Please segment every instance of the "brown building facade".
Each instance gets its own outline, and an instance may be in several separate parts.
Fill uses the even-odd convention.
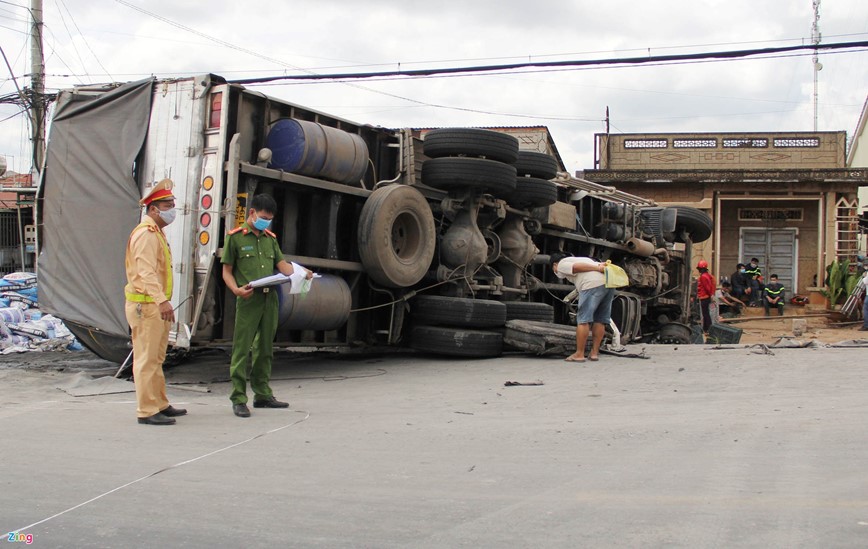
[[[805,293],[822,282],[826,266],[838,257],[854,257],[858,250],[858,238],[852,221],[857,214],[857,191],[859,186],[868,184],[868,169],[846,169],[846,132],[788,132],[781,133],[601,134],[597,134],[595,146],[595,169],[583,172],[585,179],[649,198],[664,206],[681,205],[699,208],[711,215],[715,226],[712,238],[693,247],[694,257],[706,259],[717,277],[730,276],[738,263],[757,256],[763,273],[779,275],[789,294]]]

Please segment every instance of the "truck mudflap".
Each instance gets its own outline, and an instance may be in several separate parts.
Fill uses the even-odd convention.
[[[66,320],[64,323],[82,345],[102,359],[117,363],[123,363],[132,350],[130,339],[131,338],[108,333],[93,327],[84,325],[73,321]]]

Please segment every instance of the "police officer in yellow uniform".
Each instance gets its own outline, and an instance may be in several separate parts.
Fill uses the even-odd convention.
[[[268,230],[277,208],[275,200],[270,195],[258,194],[251,201],[246,222],[230,232],[225,241],[222,259],[223,269],[223,279],[228,289],[236,295],[236,316],[230,370],[232,386],[231,400],[234,414],[239,417],[249,417],[247,390],[248,370],[256,408],[287,408],[289,404],[275,399],[269,384],[272,366],[273,342],[277,329],[279,304],[276,287],[250,288],[249,282],[273,274],[274,269],[285,275],[293,274],[293,267],[284,258],[274,233]],[[252,367],[248,368],[248,357],[252,349]],[[309,280],[313,273],[309,271],[305,274]]]
[[[140,202],[146,214],[143,220],[130,234],[125,256],[125,267],[127,276],[125,314],[131,329],[133,349],[133,372],[136,391],[138,424],[169,425],[176,423],[175,417],[185,415],[188,411],[172,407],[167,400],[165,379],[162,367],[166,355],[169,331],[175,319],[171,302],[172,290],[171,251],[162,229],[175,219],[175,205],[171,180],[165,179],[156,184]]]

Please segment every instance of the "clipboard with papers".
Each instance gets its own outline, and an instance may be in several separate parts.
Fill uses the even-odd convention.
[[[307,279],[306,274],[308,270],[294,262],[290,262],[293,268],[293,274],[289,275],[278,273],[251,281],[248,285],[252,288],[257,288],[280,285],[286,283],[290,283],[290,294],[301,294],[306,293],[310,290],[312,283],[312,279]],[[321,275],[314,273],[312,278],[320,278]]]

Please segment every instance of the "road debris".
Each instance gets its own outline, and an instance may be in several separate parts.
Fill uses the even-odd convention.
[[[539,386],[544,385],[544,382],[540,380],[527,382],[513,381],[506,381],[503,385],[507,387],[516,386]]]

